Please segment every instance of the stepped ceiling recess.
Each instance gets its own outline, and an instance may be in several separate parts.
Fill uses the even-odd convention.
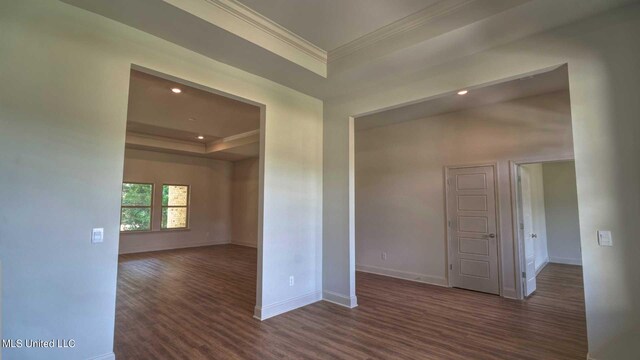
[[[611,8],[630,3],[635,0],[332,0],[61,0],[68,3],[104,16],[154,35],[211,58],[274,81],[312,96],[326,100],[364,89],[374,89],[387,79],[411,76],[411,72],[429,68],[540,32],[566,24]]]
[[[260,108],[225,96],[140,71],[132,70],[130,80],[126,144],[128,148],[158,151],[232,161],[258,156],[259,150]]]

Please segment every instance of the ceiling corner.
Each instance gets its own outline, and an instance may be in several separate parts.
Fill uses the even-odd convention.
[[[165,2],[240,37],[323,77],[327,78],[327,52],[236,0],[162,0]]]

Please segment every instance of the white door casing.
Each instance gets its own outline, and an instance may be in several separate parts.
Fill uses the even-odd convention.
[[[499,294],[499,270],[495,171],[495,166],[487,166],[447,168],[447,212],[449,267],[449,280],[451,286],[494,294]]]
[[[517,202],[520,204],[519,214],[520,212],[520,224],[519,229],[521,238],[524,239],[524,249],[525,269],[523,275],[524,280],[523,285],[524,296],[526,297],[532,294],[536,289],[535,242],[534,235],[532,194],[531,191],[531,181],[529,171],[526,167],[518,166],[518,183],[520,201]]]

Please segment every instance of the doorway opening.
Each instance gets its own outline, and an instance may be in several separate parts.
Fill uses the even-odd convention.
[[[520,267],[517,256],[518,246],[511,211],[510,167],[512,159],[547,158],[573,158],[572,124],[567,65],[560,65],[539,72],[436,96],[432,98],[355,117],[353,122],[354,136],[355,249],[356,271],[374,273],[442,286],[456,287],[485,292],[511,298],[521,298]]]
[[[519,251],[519,260],[522,275],[521,279],[522,299],[534,296],[540,282],[544,291],[556,287],[560,289],[564,287],[578,289],[570,296],[583,298],[582,281],[582,260],[576,184],[575,163],[572,159],[559,159],[557,160],[541,161],[513,162],[512,168],[515,206],[514,207],[515,230]]]
[[[457,311],[438,313],[459,322],[459,312],[493,313],[514,329],[522,325],[513,320],[527,318],[531,327],[552,325],[559,330],[558,336],[576,342],[575,353],[586,353],[586,327],[582,276],[575,265],[556,264],[562,259],[555,258],[539,272],[539,290],[517,307],[518,316],[497,314],[507,303],[513,311],[512,303],[499,298],[523,299],[521,274],[525,271],[520,264],[517,214],[511,211],[516,206],[512,171],[513,165],[556,160],[572,160],[574,153],[571,108],[567,64],[491,83],[457,90],[430,98],[353,117],[353,182],[355,231],[351,237],[355,246],[355,289],[360,305],[386,299],[385,289],[393,287],[395,293],[412,292],[418,306],[442,303],[460,305]]]
[[[229,328],[235,326],[230,319],[251,318],[261,290],[261,227],[263,175],[263,150],[264,106],[187,81],[133,65],[130,75],[126,138],[123,176],[116,317],[115,354],[156,353],[154,346],[173,336],[170,323],[209,324]],[[141,350],[139,340],[143,336],[149,347]],[[188,343],[177,353],[189,353]],[[220,313],[233,314],[227,318],[219,318]],[[207,327],[195,331],[204,332],[212,330]]]

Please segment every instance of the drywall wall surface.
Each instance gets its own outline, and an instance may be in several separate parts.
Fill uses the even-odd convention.
[[[284,311],[317,299],[321,289],[322,185],[322,101],[213,60],[137,30],[58,1],[0,1],[0,80],[12,86],[0,88],[0,195],[3,205],[0,209],[0,259],[3,265],[2,335],[6,338],[64,338],[77,340],[74,348],[51,351],[47,349],[3,349],[3,357],[13,359],[87,359],[112,356],[113,347],[121,185],[123,173],[129,78],[131,64],[244,98],[265,106],[263,144],[264,149],[261,163],[262,203],[257,302],[259,308],[276,304]],[[92,228],[105,228],[104,242],[93,246],[90,239]],[[289,286],[289,275],[295,275],[295,286]]]
[[[231,243],[253,247],[257,247],[258,230],[259,172],[259,158],[250,158],[233,163],[231,217]]]
[[[356,222],[356,264],[361,270],[385,273],[394,273],[410,279],[420,277],[422,281],[446,285],[446,234],[445,191],[443,170],[447,166],[497,163],[498,196],[502,208],[510,209],[510,160],[553,155],[572,156],[571,119],[568,91],[562,91],[397,124],[358,131],[355,136]],[[537,176],[532,180],[537,196],[536,208],[541,214],[533,224],[542,242],[544,238],[544,199],[542,189],[542,166],[532,166]],[[511,211],[500,211],[498,241],[512,243]]]
[[[373,82],[356,93],[325,100],[324,115],[323,249],[324,257],[323,290],[345,295],[355,295],[353,256],[355,217],[348,211],[355,206],[349,195],[353,178],[352,148],[350,117],[445,94],[454,95],[457,90],[519,77],[568,63],[576,169],[589,348],[590,355],[599,360],[614,359],[597,356],[606,354],[612,345],[629,360],[640,352],[640,340],[625,334],[638,334],[633,330],[640,321],[640,307],[636,306],[640,293],[640,282],[635,280],[640,242],[636,241],[640,228],[637,216],[640,211],[640,165],[635,157],[640,151],[640,124],[637,120],[640,108],[635,89],[640,81],[640,71],[636,60],[640,55],[640,45],[635,34],[640,33],[640,5],[634,4],[574,23],[429,68],[394,69],[394,76]],[[502,268],[503,287],[515,288],[514,258]],[[596,236],[597,229],[612,230],[614,247],[598,247]],[[460,30],[461,35],[482,35],[484,23],[480,22]],[[502,254],[514,254],[513,243],[502,242]],[[501,206],[506,209],[505,200],[501,199]]]
[[[231,228],[231,204],[232,162],[142,150],[125,149],[125,157],[123,182],[138,182],[154,184],[154,193],[152,215],[152,232],[120,232],[119,254],[229,243]],[[163,184],[188,185],[190,194],[188,229],[161,231],[161,197]]]
[[[543,164],[544,184],[544,191],[549,257],[551,262],[575,265],[580,265],[582,261],[580,238],[580,230],[576,181],[575,164],[572,160],[565,162],[555,162]]]

